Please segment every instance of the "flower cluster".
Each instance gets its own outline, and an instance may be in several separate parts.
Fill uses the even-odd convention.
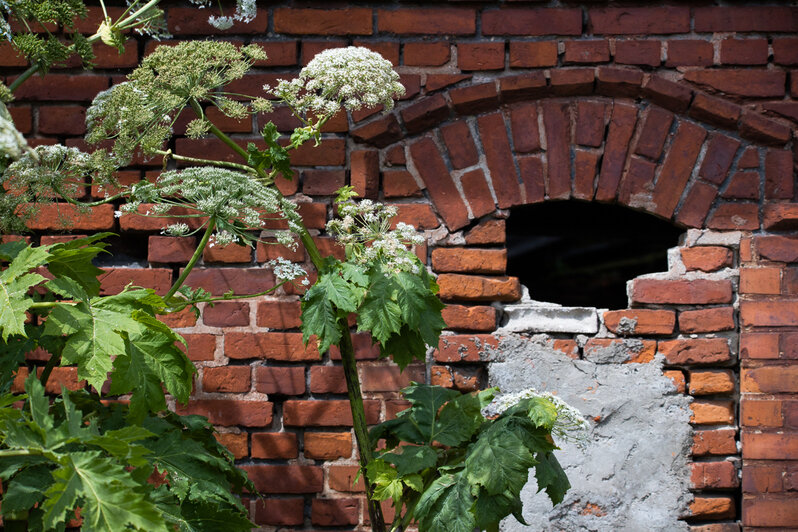
[[[212,237],[211,244],[221,246],[242,241],[248,242],[254,239],[248,232],[261,226],[265,215],[295,210],[294,205],[284,199],[275,188],[262,186],[252,176],[231,170],[214,167],[195,167],[163,172],[154,183],[142,182],[132,186],[130,192],[130,202],[121,207],[124,213],[139,213],[142,204],[156,204],[144,215],[163,216],[192,219],[213,218],[218,226]],[[191,224],[180,222],[164,227],[164,233],[175,236],[189,234]]]
[[[6,116],[0,111],[0,156],[5,156],[15,160],[21,157],[24,152],[28,149],[26,141],[23,136],[16,128],[10,116]]]
[[[565,442],[572,442],[581,447],[585,446],[587,442],[587,432],[589,428],[589,424],[579,411],[555,395],[549,392],[538,392],[533,388],[529,388],[516,393],[503,394],[496,397],[493,402],[483,409],[483,415],[488,416],[498,415],[525,399],[539,398],[549,401],[556,410],[557,416],[551,431],[554,436]]]
[[[232,27],[236,21],[247,23],[251,22],[256,17],[256,4],[255,0],[237,0],[235,13],[231,16],[210,16],[208,20],[209,24],[219,30],[226,30]]]
[[[343,107],[350,110],[383,105],[386,110],[392,109],[394,104],[393,99],[402,96],[406,91],[399,81],[399,76],[393,69],[391,63],[377,53],[362,47],[346,47],[326,50],[316,55],[305,68],[301,70],[299,76],[291,81],[281,80],[275,88],[264,86],[264,90],[273,94],[285,102],[297,113],[301,115],[311,113],[321,116],[331,116]]]
[[[424,237],[417,233],[413,226],[401,222],[391,231],[391,219],[398,214],[395,206],[387,206],[367,199],[359,202],[346,201],[338,203],[338,213],[341,218],[329,221],[326,228],[329,233],[335,236],[340,244],[344,245],[347,253],[347,258],[359,264],[381,262],[388,271],[409,271],[417,274],[419,270],[419,262],[412,250],[412,246],[425,243]]]
[[[292,281],[299,278],[307,276],[307,272],[299,265],[291,262],[281,257],[277,258],[277,259],[269,261],[267,264],[273,271],[278,282],[288,281]],[[309,281],[306,279],[302,279],[302,285],[308,285]]]

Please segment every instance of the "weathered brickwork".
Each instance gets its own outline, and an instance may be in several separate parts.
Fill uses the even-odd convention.
[[[263,84],[294,75],[316,53],[328,47],[359,45],[379,51],[395,65],[408,92],[389,115],[369,110],[339,115],[326,124],[323,144],[295,152],[296,179],[277,181],[282,192],[301,201],[300,211],[325,254],[343,253],[323,232],[336,188],[349,183],[363,196],[397,205],[400,219],[429,233],[419,255],[438,276],[448,329],[428,368],[413,364],[404,373],[380,360],[367,335],[354,335],[369,423],[390,419],[406,406],[397,391],[413,379],[471,391],[486,384],[485,346],[495,346],[500,314],[491,303],[518,301],[522,292],[517,278],[508,277],[504,221],[518,205],[568,199],[616,203],[666,219],[688,231],[667,271],[631,280],[629,307],[603,313],[601,334],[582,342],[573,335],[552,336],[551,346],[574,358],[588,358],[598,349],[639,339],[628,363],[647,363],[660,353],[676,389],[693,397],[692,504],[684,518],[695,532],[798,529],[798,191],[796,187],[798,99],[798,8],[785,5],[687,5],[683,3],[610,7],[600,3],[448,1],[419,3],[364,2],[295,7],[291,2],[261,2],[256,20],[222,33],[233,43],[262,43],[269,57],[230,90],[258,95]],[[199,367],[192,401],[178,411],[207,415],[219,428],[221,438],[266,498],[249,501],[252,518],[259,526],[286,529],[369,529],[361,484],[353,484],[357,468],[344,380],[337,351],[322,354],[301,342],[299,289],[288,286],[269,296],[203,308],[199,318],[185,312],[165,320],[187,338],[189,356]],[[132,40],[123,55],[97,45],[97,69],[87,74],[72,65],[26,81],[9,110],[33,145],[60,142],[83,148],[85,107],[98,92],[121,80],[156,43]],[[60,237],[60,218],[74,218],[73,233],[115,230],[143,249],[135,267],[109,267],[101,280],[104,294],[117,292],[130,282],[165,292],[191,256],[195,239],[160,236],[163,219],[130,216],[114,219],[115,205],[96,207],[85,217],[66,204],[44,210],[30,222],[31,241],[45,243]],[[188,282],[216,294],[264,292],[276,283],[264,263],[279,255],[308,266],[304,250],[288,251],[267,235],[255,250],[233,246],[209,249]],[[166,2],[167,20],[175,39],[204,38],[215,32],[204,20],[211,13]],[[285,133],[297,125],[284,108],[271,115],[240,122],[217,116],[219,127],[241,144],[262,142],[257,130],[270,119]],[[178,136],[171,147],[181,154],[234,161],[237,156],[219,141]],[[139,160],[119,177],[125,183],[157,177],[161,160]],[[26,68],[5,43],[0,43],[0,72],[7,83]],[[72,368],[57,368],[48,382],[48,391],[85,386]],[[78,30],[93,33],[102,16],[96,8]],[[41,364],[42,354],[30,354],[31,366]],[[30,370],[21,369],[17,386]]]

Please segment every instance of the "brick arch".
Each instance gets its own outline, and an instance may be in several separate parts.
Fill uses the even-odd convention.
[[[769,220],[760,220],[759,204],[793,198],[793,153],[786,148],[791,139],[791,126],[746,109],[733,102],[692,88],[687,82],[676,82],[636,69],[601,67],[551,69],[549,76],[536,72],[445,89],[399,107],[396,111],[364,123],[351,132],[356,141],[382,149],[383,164],[405,164],[425,186],[440,217],[452,232],[467,226],[472,221],[500,209],[552,199],[575,199],[615,202],[668,219],[681,226],[725,230],[756,230]]]

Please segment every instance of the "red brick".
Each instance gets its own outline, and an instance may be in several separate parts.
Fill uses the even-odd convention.
[[[551,71],[551,90],[554,95],[564,96],[585,95],[592,95],[594,91],[595,72],[593,68],[564,68]]]
[[[175,411],[182,416],[191,414],[202,415],[208,418],[209,422],[215,425],[230,426],[239,425],[249,427],[265,427],[271,425],[273,416],[273,403],[264,401],[252,401],[221,399],[195,399],[190,401],[186,407],[178,405]]]
[[[794,65],[798,64],[798,38],[791,38],[774,38],[772,42],[773,47],[774,63],[782,65]]]
[[[649,340],[630,340],[611,338],[590,338],[584,346],[584,354],[585,358],[592,361],[601,362],[608,354],[614,359],[621,354],[625,357],[622,361],[628,363],[646,363],[650,362],[655,358],[657,342]]]
[[[257,525],[280,525],[284,526],[301,525],[304,523],[304,498],[259,498],[255,500],[255,509],[253,519]]]
[[[769,231],[790,230],[794,230],[798,229],[798,203],[781,203],[777,204],[765,204],[763,211],[763,223],[764,229]]]
[[[379,153],[375,150],[358,150],[350,152],[350,183],[361,198],[376,199],[379,191]]]
[[[445,87],[457,84],[462,81],[470,79],[474,76],[470,74],[428,74],[427,76],[425,85],[427,92],[437,91],[438,90]]]
[[[7,108],[10,114],[15,127],[24,135],[29,135],[32,131],[32,125],[33,121],[32,114],[32,108],[28,105],[21,106],[10,106]]]
[[[667,109],[680,113],[684,112],[689,105],[693,95],[693,91],[681,84],[666,79],[656,75],[652,75],[643,83],[643,95],[647,97],[655,103]]]
[[[488,277],[454,274],[441,274],[438,279],[441,300],[449,301],[453,300],[476,301],[517,301],[521,296],[520,284],[516,277]]]
[[[505,225],[505,220],[487,220],[476,226],[465,234],[466,245],[491,244],[502,244],[506,242]]]
[[[685,377],[683,372],[679,370],[664,370],[662,375],[668,378],[672,381],[676,389],[676,393],[685,393],[686,389],[686,382]]]
[[[736,429],[717,429],[715,430],[695,430],[693,436],[693,446],[692,453],[694,456],[717,455],[726,455],[737,454],[737,448],[735,440]]]
[[[220,30],[208,24],[207,15],[220,15],[218,8],[213,8],[198,15],[196,7],[186,8],[170,7],[168,11],[168,31],[174,35],[203,35],[226,34],[266,34],[269,17],[263,11],[249,23],[238,22],[231,28],[227,30]]]
[[[728,38],[720,41],[720,59],[723,64],[746,65],[761,65],[768,63],[768,43],[767,39],[756,38],[742,39]]]
[[[283,245],[278,243],[275,237],[261,237],[257,244],[255,257],[257,262],[267,262],[281,257],[292,262],[304,262],[305,258],[305,253],[304,246],[299,243],[294,251]]]
[[[582,35],[582,14],[580,9],[525,9],[506,9],[490,10],[482,12],[482,35]]]
[[[103,295],[118,294],[129,284],[146,288],[153,288],[158,294],[163,295],[168,291],[171,286],[172,280],[172,273],[170,269],[160,268],[152,268],[148,269],[140,268],[103,268],[104,273],[97,277],[101,284],[100,294]]]
[[[224,246],[207,246],[203,252],[203,260],[207,263],[250,263],[252,260],[252,255],[253,249],[247,245],[241,245],[235,243]]]
[[[493,331],[496,327],[496,311],[493,307],[485,306],[478,306],[468,307],[460,305],[447,305],[442,312],[442,316],[448,329],[457,330],[486,331]]]
[[[674,311],[667,310],[629,309],[631,310],[608,311],[604,313],[603,319],[605,324],[610,331],[616,334],[633,335],[669,335],[673,333],[676,320]]]
[[[300,367],[285,367],[257,366],[255,370],[255,379],[254,384],[255,390],[261,393],[280,395],[301,395],[305,393],[305,375],[304,368]]]
[[[479,335],[445,335],[440,338],[438,349],[434,353],[435,360],[439,362],[479,362],[482,360],[481,353],[488,349],[494,349],[498,347],[498,340],[495,336],[484,334]]]
[[[702,520],[711,520],[732,519],[736,516],[735,507],[735,502],[731,497],[721,496],[713,496],[711,497],[695,497],[689,506],[690,513],[693,519]]]
[[[694,18],[695,32],[721,32],[784,31],[788,32],[796,30],[795,19],[797,9],[789,7],[765,6],[738,7],[726,6],[722,7],[697,7],[694,11]]]
[[[719,308],[685,311],[681,312],[679,316],[679,328],[682,333],[703,333],[730,330],[734,330],[734,311],[732,307],[721,307]]]
[[[595,198],[600,201],[610,201],[616,197],[617,192],[629,147],[629,142],[635,127],[637,112],[637,107],[633,105],[622,104],[616,102],[613,108],[611,121],[609,127]]]
[[[387,146],[397,140],[401,135],[401,128],[394,114],[389,114],[352,130],[351,134],[354,139],[360,142],[365,142],[380,148]]]
[[[787,526],[791,528],[798,525],[798,507],[795,503],[794,497],[790,497],[783,499],[777,499],[771,496],[766,498],[752,499],[743,498],[742,514],[743,516],[742,522],[745,527],[786,527],[780,529],[785,530]]]
[[[741,114],[741,107],[738,105],[717,97],[710,96],[702,92],[697,92],[691,106],[688,114],[693,118],[710,123],[726,127],[735,127]]]
[[[663,146],[669,132],[673,119],[673,114],[657,107],[652,106],[648,110],[638,138],[635,153],[654,159],[658,159],[662,151]]]
[[[103,75],[81,74],[77,75],[48,73],[44,76],[34,76],[25,81],[14,93],[17,100],[22,101],[91,101],[100,92],[107,89],[109,85],[108,77]],[[8,77],[7,83],[12,83],[16,77]]]
[[[398,204],[393,204],[398,210],[398,214],[392,221],[392,227],[395,227],[398,222],[403,222],[407,224],[412,225],[418,230],[431,229],[436,228],[440,226],[440,221],[432,209],[428,204],[414,203]]]
[[[715,271],[732,265],[732,253],[730,249],[718,246],[699,246],[697,247],[680,249],[682,261],[687,270],[697,270],[707,272]]]
[[[742,119],[740,125],[740,135],[744,138],[770,145],[782,145],[788,142],[791,135],[791,130],[790,126],[783,122],[778,120],[767,118],[757,113],[745,109],[742,114]]]
[[[187,346],[185,350],[189,359],[193,361],[208,360],[213,360],[216,348],[216,336],[209,334],[183,334],[184,339],[186,340]],[[170,324],[160,316],[161,321],[164,321],[167,325],[174,326]]]
[[[203,323],[209,326],[222,327],[245,326],[249,325],[250,307],[248,303],[240,302],[218,302],[212,306],[208,303],[203,312]]]
[[[259,493],[315,493],[323,491],[323,470],[320,466],[297,465],[245,465],[240,468],[246,472],[249,478],[254,484]]]
[[[499,79],[501,97],[504,103],[509,103],[515,101],[533,99],[540,97],[546,94],[548,90],[546,78],[543,72],[539,71],[532,71],[521,75],[515,76],[506,76]]]
[[[494,109],[499,106],[498,95],[495,82],[489,82],[458,88],[450,89],[449,95],[452,105],[456,112],[462,115],[472,115]]]
[[[228,332],[225,336],[225,356],[236,359],[262,358],[287,362],[320,360],[320,356],[312,340],[307,347],[303,345],[301,333],[280,333],[276,332],[260,333],[250,333]]]
[[[798,366],[766,366],[757,368],[743,368],[741,372],[741,391],[744,393],[794,393],[798,392]]]
[[[74,205],[66,203],[51,203],[38,206],[33,217],[26,221],[26,226],[32,231],[61,230],[68,228],[73,231],[100,231],[111,230],[114,226],[113,205],[106,204],[91,208],[89,212],[85,213],[79,212]]]
[[[250,43],[256,44],[262,48],[267,56],[267,60],[263,61],[257,61],[254,66],[265,66],[269,67],[286,66],[292,66],[297,64],[298,53],[297,41],[293,40],[289,41],[262,41],[254,38]]]
[[[785,150],[768,149],[765,159],[765,199],[792,199],[794,191],[794,170],[790,158],[790,152]]]
[[[778,295],[781,290],[781,268],[766,267],[752,268],[740,268],[740,292],[744,294],[765,294]]]
[[[660,341],[658,345],[658,349],[665,357],[668,364],[677,365],[700,364],[713,364],[726,362],[730,360],[730,353],[728,344],[726,339],[722,338],[702,338],[698,339],[687,339]]]
[[[619,64],[624,64],[654,66],[659,66],[661,62],[661,42],[657,40],[618,40],[615,45],[615,62]]]
[[[341,394],[347,393],[347,388],[344,370],[342,366],[314,366],[310,368],[310,389],[311,393],[328,394],[328,393]]]
[[[540,150],[540,139],[538,121],[537,106],[533,103],[521,103],[510,108],[510,119],[513,141],[513,145],[515,153],[527,153]]]
[[[504,68],[504,63],[505,49],[504,42],[485,42],[481,43],[457,43],[458,61],[458,66],[462,71],[477,70],[500,70]]]
[[[743,430],[741,435],[742,447],[742,454],[744,459],[779,460],[794,460],[798,459],[798,434],[794,433],[754,433]]]
[[[713,64],[714,60],[714,48],[711,42],[700,40],[669,40],[667,43],[667,59],[665,65],[669,67],[686,66],[708,66]]]
[[[416,197],[422,195],[421,189],[416,182],[414,177],[410,173],[405,170],[383,170],[383,191],[386,198],[397,198]]]
[[[740,307],[740,314],[742,326],[774,327],[785,326],[798,326],[798,300],[782,299],[772,301],[742,301]]]
[[[38,133],[48,135],[81,135],[86,132],[85,113],[85,107],[74,105],[66,105],[62,106],[55,106],[39,107]]]
[[[735,389],[735,376],[731,370],[707,370],[705,371],[689,371],[690,383],[689,390],[691,395],[702,395],[725,394],[732,393]]]
[[[334,170],[314,169],[312,170],[306,170],[302,172],[302,192],[309,195],[332,195],[346,183],[346,174],[344,170]]]
[[[749,397],[744,397],[740,404],[741,409],[740,420],[742,425],[748,427],[756,427],[775,428],[782,427],[784,422],[784,418],[782,410],[783,401],[771,400],[754,400]]]
[[[690,12],[688,7],[670,7],[610,8],[591,9],[588,11],[589,23],[592,27],[594,34],[666,34],[685,33],[690,31]]]
[[[605,40],[570,40],[564,42],[565,46],[564,63],[593,63],[608,62],[610,58],[609,41]]]
[[[606,107],[603,102],[585,101],[579,101],[577,104],[577,118],[575,135],[577,144],[593,147],[600,147],[603,140],[605,128],[605,111]]]
[[[653,193],[653,201],[656,206],[655,213],[670,219],[689,179],[707,133],[704,129],[689,122],[681,122],[679,125],[670,148],[661,169],[659,177]]]
[[[757,250],[761,257],[774,261],[785,262],[798,262],[798,239],[773,235],[775,236],[760,236],[755,239]]]
[[[737,168],[742,169],[749,168],[756,169],[760,169],[760,153],[758,148],[754,146],[748,146],[739,159],[737,163]]]
[[[743,359],[778,359],[780,356],[779,341],[779,335],[774,333],[750,333],[746,332],[741,334],[740,345],[740,351]]]
[[[203,371],[203,391],[211,393],[217,392],[222,393],[241,393],[249,391],[250,387],[250,380],[251,368],[248,366],[230,366],[228,367],[206,367]]]
[[[435,42],[411,42],[403,44],[404,60],[405,66],[440,66],[446,64],[450,59],[450,47],[448,42],[444,41],[439,41]]]
[[[299,301],[260,301],[257,307],[257,326],[262,327],[267,327],[271,329],[290,329],[299,328],[301,324],[301,310]]]
[[[722,195],[725,198],[759,200],[760,194],[760,176],[758,172],[738,172],[733,174],[728,185]]]
[[[304,450],[303,454],[307,458],[321,460],[333,460],[337,458],[349,458],[352,454],[352,438],[350,432],[312,432],[306,431],[304,437]]]
[[[742,69],[725,69],[723,70],[689,70],[684,75],[684,79],[697,84],[706,86],[731,95],[757,98],[780,97],[784,95],[786,83],[786,74],[783,72],[768,70]]]
[[[465,196],[471,209],[471,212],[474,218],[479,218],[495,211],[495,205],[485,176],[482,170],[478,168],[465,173],[460,178],[460,182]]]
[[[473,34],[476,29],[476,15],[474,9],[462,8],[415,8],[391,10],[383,9],[378,10],[378,31],[399,34],[446,35],[462,35]]]
[[[400,371],[398,366],[392,365],[360,366],[360,376],[362,384],[362,388],[364,392],[394,392],[409,386],[411,382],[423,382],[425,378],[425,369],[423,364],[413,364]]]
[[[283,421],[286,426],[352,426],[352,416],[348,400],[288,400],[283,403]],[[365,400],[364,405],[367,424],[375,424],[379,421],[380,409],[380,401],[372,400]]]
[[[733,462],[721,461],[719,462],[700,462],[691,464],[691,483],[693,489],[723,489],[734,488],[739,485],[737,470]]]
[[[478,162],[478,156],[471,132],[465,121],[456,121],[441,128],[441,133],[447,148],[452,165],[455,169],[459,169],[474,165]]]
[[[579,149],[574,149],[574,177],[572,187],[572,196],[578,199],[591,200],[594,194],[594,184],[600,156],[594,152],[590,152]]]
[[[336,491],[341,492],[353,493],[357,492],[361,493],[365,491],[363,481],[359,466],[351,465],[331,465],[328,469],[328,481],[330,488]]]
[[[454,231],[468,224],[468,217],[465,205],[456,188],[440,154],[433,141],[429,138],[423,138],[410,145],[410,154],[420,175],[426,186],[434,203],[450,230]]]
[[[639,95],[641,86],[643,81],[643,73],[638,70],[611,67],[607,66],[599,66],[597,76],[597,92],[604,95],[611,96],[617,96],[636,97]]]
[[[509,45],[509,66],[512,68],[535,68],[552,66],[556,66],[558,56],[557,43],[553,41],[526,42],[522,41],[511,41]]]
[[[248,438],[248,433],[220,433],[218,432],[214,435],[218,441],[233,454],[236,459],[246,458],[248,455],[248,446],[247,442]]]
[[[150,235],[148,241],[148,253],[147,260],[151,263],[186,263],[190,259],[194,252],[196,247],[196,239],[193,237],[174,237]]]
[[[494,191],[496,192],[499,208],[507,208],[520,204],[520,190],[518,184],[518,177],[513,160],[505,123],[501,112],[479,117],[478,122],[479,134],[482,140],[482,144]]]
[[[735,420],[735,410],[733,401],[718,400],[714,401],[704,400],[695,400],[690,405],[692,413],[690,422],[697,425],[733,424]]]
[[[717,188],[706,183],[696,182],[692,186],[688,192],[674,220],[689,227],[701,227],[718,192]]]
[[[277,433],[252,433],[252,439],[251,443],[252,447],[251,454],[252,458],[271,459],[290,459],[298,457],[298,446],[296,434],[283,432]]]
[[[357,525],[359,521],[360,511],[360,502],[358,499],[348,498],[346,499],[315,499],[312,501],[311,516],[311,521],[314,525],[327,526]]]
[[[729,169],[740,145],[739,141],[730,137],[718,134],[713,134],[710,139],[702,165],[698,175],[711,182],[720,185],[725,179]]]
[[[722,230],[756,230],[759,228],[758,209],[758,205],[754,203],[720,203],[707,223],[708,228]]]
[[[546,192],[549,199],[564,199],[569,197],[571,186],[570,181],[571,177],[570,164],[570,116],[568,104],[549,102],[545,102],[542,109],[543,113],[543,121],[546,132],[547,154]],[[503,208],[500,201],[499,206]]]
[[[247,294],[258,293],[274,287],[274,278],[271,270],[251,268],[244,269],[240,268],[196,268],[191,271],[186,279],[186,284],[194,288],[202,288],[215,295],[222,295],[231,290],[236,294]]]
[[[279,8],[274,10],[274,29],[275,33],[306,35],[372,35],[372,10],[365,8],[331,9],[313,9]]]

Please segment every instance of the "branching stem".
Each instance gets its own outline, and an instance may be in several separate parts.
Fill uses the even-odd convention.
[[[172,297],[183,284],[191,271],[199,260],[215,228],[216,222],[215,217],[210,217],[207,227],[199,243],[197,248],[181,274],[164,297],[165,301]]]

